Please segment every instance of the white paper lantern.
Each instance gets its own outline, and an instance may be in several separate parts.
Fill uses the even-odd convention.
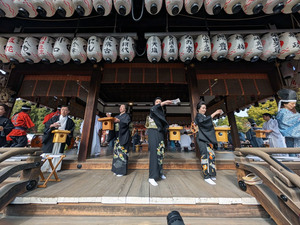
[[[261,40],[259,36],[251,34],[246,36],[244,41],[245,45],[245,53],[243,57],[246,61],[255,62],[258,60],[263,51],[263,48]]]
[[[134,38],[126,36],[128,37],[123,37],[120,42],[120,47],[119,52],[121,60],[123,60],[125,62],[130,62],[134,59],[135,55],[135,44],[133,39]]]
[[[194,43],[193,38],[189,35],[185,35],[181,37],[179,41],[179,56],[181,61],[185,63],[190,63],[194,56]]]
[[[15,5],[18,9],[19,14],[24,17],[29,18],[27,17],[33,18],[37,16],[38,14],[32,0],[14,0],[14,3]]]
[[[24,40],[22,47],[21,54],[25,60],[28,64],[38,63],[41,60],[38,55],[38,51],[39,39],[32,37],[26,37]]]
[[[40,39],[38,50],[38,55],[42,62],[43,63],[47,64],[54,63],[55,61],[55,59],[53,55],[53,49],[55,41],[55,39],[51,37],[47,36],[45,36]]]
[[[114,0],[114,5],[115,9],[118,13],[119,14],[123,16],[124,16],[128,15],[131,11],[131,0]]]
[[[263,0],[263,6],[264,4],[263,11],[263,12],[267,14],[280,13],[284,6],[284,0]]]
[[[54,0],[54,4],[56,9],[57,9],[57,14],[61,16],[62,17],[71,17],[73,14],[75,10],[75,8],[72,0]]]
[[[88,40],[87,52],[87,56],[89,59],[93,64],[96,63],[100,62],[102,59],[102,46],[103,42],[102,42],[101,38],[100,38],[96,36],[91,36]]]
[[[228,39],[228,52],[227,57],[230,61],[234,61],[237,62],[241,60],[242,59],[245,52],[245,46],[243,37],[239,34],[232,34]]]
[[[298,42],[296,37],[293,33],[289,32],[286,32],[279,35],[280,47],[280,53],[278,54],[278,58],[283,59],[290,60],[294,58],[299,49]]]
[[[170,62],[174,62],[178,57],[178,46],[176,37],[169,35],[164,38],[162,45],[162,50],[163,52],[162,57],[163,57],[165,61]]]
[[[18,15],[18,10],[17,6],[13,3],[13,0],[0,0],[0,17],[7,17],[11,18],[16,17],[17,13]]]
[[[300,0],[285,0],[284,9],[283,7],[282,13],[288,14],[291,13],[295,13],[299,11],[300,9]]]
[[[242,8],[242,0],[226,0],[224,7],[224,11],[228,14],[235,14],[239,12]]]
[[[183,0],[165,0],[166,9],[169,15],[174,16],[178,15],[182,9],[183,7]]]
[[[110,14],[112,7],[112,0],[93,0],[93,5],[95,10],[96,10],[98,14],[102,16],[106,16]]]
[[[225,4],[225,0],[204,0],[204,4],[206,12],[210,15],[215,15],[219,14],[222,9],[223,8]]]
[[[93,7],[92,0],[73,0],[73,1],[75,8],[75,9],[79,16],[87,16],[91,14]]]
[[[43,17],[53,17],[56,12],[56,8],[55,8],[53,0],[32,0],[33,3],[39,15]]]
[[[281,69],[281,74],[284,79],[289,79],[294,77],[294,71],[293,67],[294,67],[293,63],[290,61],[286,61],[282,63],[281,62],[280,71]]]
[[[113,37],[109,36],[104,39],[102,52],[103,58],[107,63],[113,63],[117,60],[118,52],[118,43],[116,39]]]
[[[54,45],[53,51],[53,55],[56,61],[59,65],[67,64],[71,60],[70,53],[70,48],[71,44],[70,40],[64,37],[58,37]]]
[[[299,50],[296,52],[295,57],[295,58],[293,59],[298,60],[300,59],[300,33],[298,33],[297,35],[296,33],[297,43]]]
[[[161,8],[162,8],[162,4],[163,0],[145,0],[145,7],[149,14],[150,13],[151,15],[155,15],[160,12]]]
[[[263,47],[263,51],[260,57],[262,60],[266,61],[271,62],[275,60],[280,51],[280,49],[279,38],[277,34],[273,33],[268,33],[264,35],[263,35],[261,39]]]
[[[221,34],[220,34],[213,36],[211,40],[212,49],[212,53],[211,55],[213,59],[217,61],[221,61],[225,59],[227,55],[228,51],[227,39],[226,39],[225,35]]]
[[[87,41],[84,39],[80,37],[75,37],[72,41],[70,55],[75,64],[80,64],[85,63],[87,59]]]
[[[151,36],[147,41],[147,57],[150,62],[155,63],[159,62],[161,58],[162,52],[161,46],[161,42],[159,38],[156,36]]]
[[[6,56],[5,51],[7,43],[8,40],[6,38],[0,37],[0,63],[7,63],[9,62],[9,58]]]
[[[18,37],[10,37],[8,40],[5,51],[6,56],[9,58],[10,62],[17,64],[20,63],[22,63],[26,60],[22,57],[21,52],[23,41],[23,39]]]
[[[195,42],[195,56],[198,61],[205,61],[210,57],[211,53],[211,44],[209,36],[205,34],[202,34],[198,36]]]
[[[242,8],[245,14],[249,15],[258,14],[263,8],[263,0],[242,0]]]
[[[203,4],[203,0],[185,0],[184,3],[185,9],[187,13],[192,14],[196,14],[200,9]]]

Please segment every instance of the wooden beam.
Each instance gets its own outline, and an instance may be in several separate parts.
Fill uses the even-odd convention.
[[[234,149],[236,148],[240,148],[241,146],[240,140],[239,138],[238,129],[236,123],[235,114],[234,116],[234,111],[227,113],[229,124],[231,127],[231,131],[230,131],[232,139]]]
[[[95,64],[91,75],[91,80],[89,90],[84,117],[84,124],[83,126],[80,147],[78,157],[78,161],[82,162],[86,161],[86,158],[90,156],[91,149],[93,136],[94,127],[96,111],[97,107],[97,101],[99,94],[99,86],[101,78],[102,73],[100,69],[101,68],[96,65]]]

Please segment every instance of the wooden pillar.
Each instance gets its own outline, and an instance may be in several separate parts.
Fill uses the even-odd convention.
[[[91,149],[94,129],[96,111],[97,107],[97,101],[99,94],[99,86],[101,78],[102,73],[99,66],[95,65],[94,66],[93,71],[92,71],[88,95],[86,105],[84,117],[84,122],[82,132],[80,147],[78,157],[78,162],[82,162],[86,161],[86,158],[90,156]]]
[[[239,137],[238,130],[235,117],[233,110],[232,112],[227,113],[229,124],[231,127],[231,135],[234,149],[236,148],[240,148],[241,146],[240,140]]]

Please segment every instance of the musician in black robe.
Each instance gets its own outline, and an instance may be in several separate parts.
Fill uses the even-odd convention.
[[[8,107],[4,104],[0,104],[0,147],[6,146],[7,145],[6,136],[11,132],[14,127],[10,119],[9,119],[4,116],[6,112]]]
[[[196,140],[200,151],[201,157],[201,161],[202,171],[204,176],[204,180],[211,185],[215,185],[216,175],[215,158],[215,154],[213,150],[215,148],[216,150],[218,144],[216,138],[214,127],[212,120],[215,116],[224,113],[220,108],[210,116],[205,116],[206,110],[206,106],[204,102],[200,101],[197,105],[197,114],[195,120],[196,125],[197,123],[199,129]]]
[[[73,132],[75,128],[75,125],[72,119],[68,117],[69,112],[69,107],[67,106],[62,106],[61,109],[61,115],[52,117],[49,121],[45,123],[45,126],[43,138],[43,144],[42,149],[44,153],[52,153],[54,143],[53,142],[53,138],[54,134],[52,132],[53,130],[58,129],[67,130],[71,131],[71,133],[67,135],[66,143],[61,144],[59,152],[63,153],[65,148],[65,144],[70,145],[72,137],[73,137]]]
[[[120,110],[120,114],[116,116],[115,115],[114,126],[114,130],[110,131],[109,133],[108,142],[114,139],[113,159],[112,166],[112,172],[119,177],[120,177],[127,174],[128,164],[128,153],[130,142],[130,134],[129,125],[131,121],[131,120],[130,116],[126,113],[127,109],[126,105],[122,104],[119,109]]]
[[[163,161],[165,146],[164,141],[164,137],[167,130],[169,126],[164,114],[162,106],[172,104],[172,100],[169,100],[162,102],[161,98],[157,97],[154,102],[154,106],[150,110],[150,116],[147,117],[146,122],[146,127],[148,130],[148,138],[150,155],[149,166],[149,183],[154,186],[158,186],[156,180],[161,179],[167,179],[163,173]]]

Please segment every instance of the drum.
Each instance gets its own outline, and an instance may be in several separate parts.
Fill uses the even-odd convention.
[[[31,141],[30,146],[33,147],[40,147],[41,149],[42,145],[42,139],[43,135],[34,135]]]

